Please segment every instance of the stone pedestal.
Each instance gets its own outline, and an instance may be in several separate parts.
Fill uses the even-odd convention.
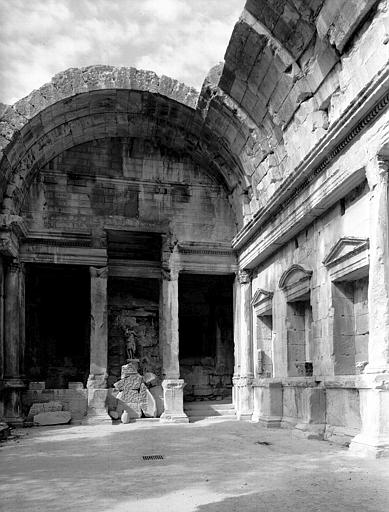
[[[90,424],[112,422],[107,410],[107,398],[108,394],[107,383],[108,333],[107,296],[107,281],[108,273],[106,267],[102,268],[90,267],[91,285],[91,316],[90,339],[90,372],[87,383],[88,393],[88,408],[86,417],[84,423]]]
[[[302,420],[294,427],[299,431],[308,439],[323,439],[324,435],[326,419],[326,396],[324,388],[312,387],[306,387],[302,393]]]
[[[112,424],[112,420],[107,411],[108,409],[108,397],[109,389],[98,389],[88,388],[88,403],[87,416],[83,419],[83,424],[93,425],[94,424]]]
[[[373,458],[389,457],[389,374],[382,374],[380,375],[361,375],[357,384],[359,388],[361,421],[362,425],[361,432],[352,439],[349,450],[351,454]]]
[[[183,410],[183,389],[185,384],[183,379],[167,379],[162,382],[162,384],[164,395],[164,411],[160,418],[160,421],[166,423],[188,423],[189,419]]]
[[[282,386],[281,382],[271,381],[264,379],[259,379],[253,383],[253,401],[254,399],[252,421],[257,422],[268,428],[280,427],[282,418]]]

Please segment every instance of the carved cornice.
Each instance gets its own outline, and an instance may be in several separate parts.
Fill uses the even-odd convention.
[[[282,274],[279,283],[279,287],[284,293],[288,302],[294,301],[310,293],[310,283],[311,277],[313,272],[304,268],[300,265],[294,264]]]
[[[92,266],[90,268],[90,276],[94,278],[108,279],[108,267],[97,268]]]
[[[272,309],[272,304],[273,292],[267,291],[260,288],[255,293],[252,299],[251,304],[255,311],[258,316],[262,315],[266,313],[271,313]]]
[[[54,247],[92,247],[92,242],[90,238],[82,240],[83,239],[59,238],[41,238],[29,237],[24,242],[25,244],[34,245],[42,245]]]
[[[327,267],[332,267],[338,264],[343,262],[353,256],[364,251],[369,248],[369,238],[342,237],[336,243],[329,252],[325,259],[323,261],[323,265]]]
[[[196,254],[207,255],[230,256],[235,254],[235,253],[231,246],[227,246],[227,244],[214,244],[210,243],[208,244],[204,243],[190,242],[186,243],[182,242],[178,244],[178,247],[180,254]]]
[[[389,76],[389,68],[384,72],[374,77],[350,106],[330,128],[326,134],[305,158],[303,162],[299,165],[289,179],[285,180],[277,192],[276,197],[270,201],[270,205],[256,213],[251,221],[246,224],[232,241],[233,248],[237,250],[248,245],[282,212],[320,175],[324,172],[331,163],[357,136],[377,119],[389,105],[389,94],[386,82]],[[381,93],[381,97],[371,109],[366,113],[367,106],[371,102],[371,98]],[[363,117],[358,121],[354,121],[355,124],[350,126],[349,131],[344,133],[345,128],[359,115]],[[319,160],[322,153],[326,153],[325,157]],[[385,90],[383,96],[381,90]],[[319,162],[315,167],[315,161]]]
[[[251,273],[249,270],[239,270],[237,274],[237,276],[238,280],[241,285],[249,284],[251,281],[252,274]]]

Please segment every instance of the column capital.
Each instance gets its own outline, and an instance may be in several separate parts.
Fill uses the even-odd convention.
[[[92,267],[93,266],[89,267],[90,272],[90,276],[96,278],[107,279],[108,275],[108,267],[100,267],[102,268]]]
[[[178,280],[179,275],[180,271],[178,268],[169,268],[163,267],[161,270],[161,274],[162,280],[167,281],[174,281]]]
[[[24,266],[18,259],[14,258],[8,262],[7,268],[8,272],[12,273],[16,273],[24,269]]]
[[[251,282],[252,277],[252,273],[250,270],[246,269],[242,269],[237,272],[237,278],[239,282],[241,285],[248,284]]]
[[[377,184],[384,182],[388,179],[389,173],[389,158],[386,156],[378,154],[367,164],[366,169],[366,175],[368,183],[370,190],[374,189]]]

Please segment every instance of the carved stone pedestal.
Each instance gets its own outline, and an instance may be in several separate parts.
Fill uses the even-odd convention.
[[[164,394],[164,405],[165,409],[159,420],[165,423],[188,423],[189,420],[183,409],[183,389],[185,384],[183,379],[165,379],[162,383]]]
[[[303,416],[300,422],[295,427],[306,439],[323,439],[324,435],[326,418],[326,396],[324,388],[312,387],[306,387],[302,393],[302,410]]]
[[[88,388],[88,403],[87,416],[83,419],[83,424],[91,425],[98,424],[112,424],[112,420],[108,413],[107,403],[109,390],[107,389],[100,389]]]
[[[20,379],[16,378],[4,380],[4,387],[3,391],[4,401],[4,421],[11,426],[21,426],[24,420],[22,416],[21,405],[21,394],[22,390],[25,386],[24,382]]]
[[[280,427],[282,416],[282,386],[281,382],[275,382],[264,379],[259,379],[254,382],[253,386],[254,404],[254,410],[252,418],[252,421],[257,422],[264,426],[269,428]]]
[[[359,388],[361,420],[362,425],[361,432],[351,441],[349,450],[351,454],[373,458],[389,457],[389,374],[382,374],[373,376],[368,375],[360,377]]]

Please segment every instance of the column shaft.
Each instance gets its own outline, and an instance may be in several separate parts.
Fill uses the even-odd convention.
[[[163,380],[162,385],[164,393],[164,411],[161,417],[161,422],[182,423],[186,423],[189,421],[183,410],[183,396],[184,380],[179,378],[180,374],[179,361],[179,323],[178,312],[179,308],[178,303],[178,271],[164,269],[161,283],[160,304],[160,341],[162,358],[163,376]]]
[[[17,262],[11,262],[6,266],[6,270],[4,286],[4,384],[5,388],[4,397],[4,418],[8,423],[16,425],[22,423],[23,419],[21,415],[21,391],[24,387],[24,383],[20,377],[21,370],[22,352],[24,349],[24,329],[24,273],[21,265]]]
[[[369,362],[366,372],[375,373],[382,371],[389,371],[389,212],[388,189],[388,162],[378,158],[375,164],[375,183],[372,188],[370,207],[370,255],[368,300],[369,310]]]
[[[90,337],[90,373],[87,384],[88,392],[88,406],[87,417],[85,422],[89,424],[112,423],[107,411],[108,401],[107,376],[108,344],[108,323],[107,300],[107,283],[108,271],[106,267],[102,268],[90,267],[91,316]]]
[[[240,271],[238,277],[240,285],[238,290],[239,298],[239,322],[240,368],[240,376],[238,380],[236,406],[238,419],[243,420],[251,420],[253,411],[253,390],[252,386],[253,376],[253,358],[252,335],[252,312],[251,299],[252,291],[250,274],[246,271]]]

